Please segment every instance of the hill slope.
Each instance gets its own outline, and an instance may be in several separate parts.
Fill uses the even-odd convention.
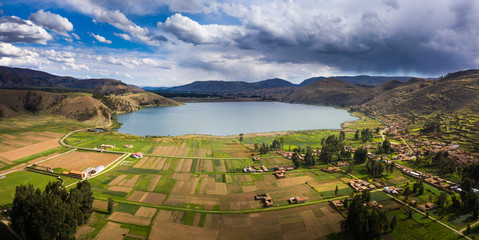
[[[270,79],[258,82],[251,83],[239,81],[196,81],[192,83],[180,86],[169,88],[168,91],[182,92],[205,93],[235,94],[243,93],[263,89],[272,89],[277,88],[292,87],[297,86],[283,79],[274,78],[276,79]]]
[[[366,103],[360,106],[359,110],[372,115],[397,114],[407,117],[416,114],[429,114],[436,111],[447,112],[454,112],[466,109],[479,110],[479,70],[467,70],[469,71],[458,72],[438,80],[431,80],[414,78],[405,83],[399,84],[395,83],[392,89],[383,92]]]
[[[0,88],[48,88],[92,90],[106,94],[130,92],[143,92],[143,90],[135,86],[128,85],[118,80],[112,79],[77,79],[72,77],[58,76],[43,72],[29,69],[19,68],[13,68],[0,66]]]
[[[284,97],[284,101],[294,103],[318,104],[323,105],[330,105],[349,106],[362,104],[373,97],[375,92],[372,88],[361,87],[336,78],[324,78],[316,81],[308,85],[296,89],[290,94]]]
[[[110,79],[90,79],[82,80],[69,77],[56,76],[44,72],[27,69],[19,68],[0,67],[0,88],[5,88],[0,90],[0,119],[4,117],[9,117],[28,112],[32,113],[47,112],[63,116],[80,121],[95,121],[99,124],[107,123],[112,114],[116,112],[129,112],[138,110],[145,106],[154,106],[161,105],[172,106],[179,105],[179,103],[156,94],[147,92],[138,87],[132,85],[128,85],[118,80]],[[48,92],[37,90],[43,88],[60,91],[63,93]],[[91,92],[95,94],[85,93],[78,93],[78,91]],[[23,88],[32,90],[15,90],[15,88],[21,89]],[[67,92],[75,89],[75,93]]]

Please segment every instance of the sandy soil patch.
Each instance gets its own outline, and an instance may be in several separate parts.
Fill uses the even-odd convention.
[[[90,152],[74,151],[56,158],[52,159],[41,164],[41,165],[46,167],[55,168],[60,167],[65,169],[81,171],[89,167],[97,167],[101,165],[106,166],[118,159],[122,155],[115,154],[111,154],[94,152]]]
[[[15,163],[5,158],[0,156],[0,162],[2,162],[8,165]]]
[[[141,202],[146,203],[158,205],[160,205],[164,200],[167,196],[166,194],[150,192],[148,193],[147,193],[145,197]]]
[[[108,202],[106,201],[99,200],[95,199],[92,204],[93,208],[98,209],[107,209],[108,207]]]
[[[48,150],[56,147],[60,146],[58,142],[59,139],[53,139],[48,141],[32,144],[18,149],[12,150],[6,152],[0,153],[0,157],[3,157],[11,161],[14,161],[28,156]]]
[[[161,170],[163,167],[165,163],[166,159],[162,158],[159,158],[158,160],[158,164],[156,165],[154,169]]]
[[[83,225],[75,234],[75,238],[78,239],[84,237],[85,237],[91,233],[96,229],[87,225]]]
[[[130,190],[134,189],[130,187],[118,186],[112,186],[108,188],[108,190],[113,191],[124,192],[128,193],[132,191]]]
[[[135,175],[130,179],[123,179],[119,184],[119,185],[124,186],[130,187],[134,187],[140,176],[141,175]]]
[[[127,229],[121,228],[121,224],[112,222],[108,222],[106,225],[99,233],[95,238],[95,239],[102,240],[113,240],[124,239],[123,234],[128,234],[129,230],[130,229]]]
[[[172,178],[177,180],[184,181],[190,181],[191,179],[192,174],[190,173],[181,173],[175,172],[174,174],[173,172]]]
[[[165,146],[160,146],[156,148],[152,153],[154,155],[159,155],[159,154]]]
[[[192,165],[193,161],[192,159],[186,159],[184,165],[182,169],[182,172],[190,172],[191,170]]]
[[[141,202],[146,196],[147,192],[139,191],[135,191],[126,199],[130,201]]]
[[[108,185],[112,186],[110,185],[116,185],[121,182],[121,181],[127,177],[127,175],[121,175],[117,177],[108,184]]]
[[[144,158],[142,158],[132,167],[137,168],[142,168],[142,167],[146,160],[145,156]]]
[[[109,220],[115,221],[117,222],[128,223],[143,226],[148,226],[151,222],[151,218],[142,217],[133,215],[126,213],[118,212],[114,212],[109,218]]]
[[[143,206],[139,208],[135,214],[135,216],[149,218],[149,219],[153,218],[157,210],[156,208],[143,207]]]
[[[217,229],[201,228],[177,223],[165,222],[155,222],[151,230],[150,237],[152,239],[173,239],[196,240],[205,240],[216,239],[218,235],[219,230]]]
[[[149,187],[149,191],[153,191],[161,178],[161,175],[157,175],[152,182]]]

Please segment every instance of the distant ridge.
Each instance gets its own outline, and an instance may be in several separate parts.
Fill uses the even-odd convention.
[[[270,79],[252,83],[241,81],[196,81],[192,83],[180,86],[168,88],[167,91],[182,92],[209,93],[219,93],[223,94],[228,93],[232,94],[235,93],[242,93],[262,89],[282,88],[287,87],[295,87],[296,85],[285,80],[277,78],[273,78],[275,79]]]
[[[353,84],[362,85],[379,85],[389,81],[395,80],[405,82],[403,81],[407,81],[413,77],[403,76],[395,76],[391,77],[385,76],[376,76],[360,75],[358,76],[334,76],[329,78],[333,78],[340,79],[342,80]],[[310,84],[318,80],[319,80],[327,78],[328,77],[314,77],[305,80],[298,85],[301,86],[305,86]]]

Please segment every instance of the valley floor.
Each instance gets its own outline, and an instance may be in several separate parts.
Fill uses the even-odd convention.
[[[55,181],[57,176],[61,176],[64,186],[73,186],[78,179],[62,175],[91,168],[105,167],[87,178],[94,193],[94,212],[88,223],[79,228],[76,234],[77,239],[295,239],[355,239],[341,232],[341,224],[348,211],[330,202],[345,199],[357,193],[350,187],[349,181],[359,178],[374,184],[381,183],[390,186],[402,187],[414,183],[415,179],[396,170],[377,179],[367,176],[365,164],[354,166],[352,174],[346,174],[347,167],[341,167],[341,172],[329,173],[320,169],[333,166],[329,164],[319,164],[314,168],[308,168],[304,163],[297,169],[285,172],[285,178],[278,178],[272,173],[279,167],[292,167],[292,161],[279,154],[290,149],[309,146],[315,149],[321,147],[321,139],[339,132],[322,130],[245,135],[241,142],[238,136],[225,137],[197,136],[146,138],[110,132],[104,133],[77,131],[62,139],[64,135],[72,131],[92,127],[48,115],[36,116],[23,116],[19,118],[0,122],[0,175],[0,204],[7,209],[13,198],[16,185],[30,183],[42,189],[48,181]],[[394,231],[386,233],[385,239],[464,239],[451,229],[463,231],[468,223],[469,215],[443,216],[438,209],[430,212],[431,219],[418,212],[409,217],[410,206],[402,204],[376,187],[371,194],[371,200],[377,201],[389,214],[389,218],[396,216],[399,221]],[[354,139],[355,129],[382,127],[382,123],[363,116],[360,120],[345,126],[346,140],[351,147],[363,146],[362,142]],[[415,200],[419,205],[429,202],[435,202],[442,191],[426,184],[424,195],[411,195],[407,201]],[[254,144],[270,144],[281,137],[284,142],[283,150],[259,156],[254,150]],[[267,194],[272,198],[273,207],[266,208],[263,201],[255,200],[255,196]],[[263,166],[269,172],[246,173],[243,169],[249,166],[259,169]],[[293,197],[308,197],[307,203],[291,204],[288,200]],[[115,203],[113,214],[107,214],[107,202],[110,197]],[[382,141],[381,135],[376,135],[369,144],[374,145]],[[479,239],[478,229],[474,228],[470,237]],[[132,158],[133,154],[143,152],[143,158]],[[451,228],[445,227],[432,219],[437,219]],[[8,230],[0,224],[0,234]],[[410,164],[399,159],[397,163]],[[260,158],[254,161],[253,156]]]

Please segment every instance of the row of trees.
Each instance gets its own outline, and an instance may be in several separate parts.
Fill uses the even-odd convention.
[[[369,210],[363,205],[363,201],[364,202],[370,201],[362,196],[356,195],[351,202],[347,204],[348,214],[345,220],[342,224],[342,229],[354,235],[356,239],[381,239],[381,235],[386,232],[394,230],[397,225],[397,218],[394,216],[390,222],[388,219],[385,211],[380,212],[374,209]]]
[[[13,203],[11,215],[10,215],[13,229],[25,239],[74,239],[74,234],[77,227],[85,223],[91,215],[92,211],[93,196],[90,185],[87,181],[79,182],[76,187],[68,191],[63,187],[60,181],[48,183],[43,192],[38,188],[36,189],[31,185],[23,185],[17,186]]]
[[[281,139],[277,140],[276,139],[269,145],[262,143],[262,145],[254,144],[255,151],[260,153],[262,155],[267,154],[269,151],[282,149],[283,148],[284,140],[282,137]]]

